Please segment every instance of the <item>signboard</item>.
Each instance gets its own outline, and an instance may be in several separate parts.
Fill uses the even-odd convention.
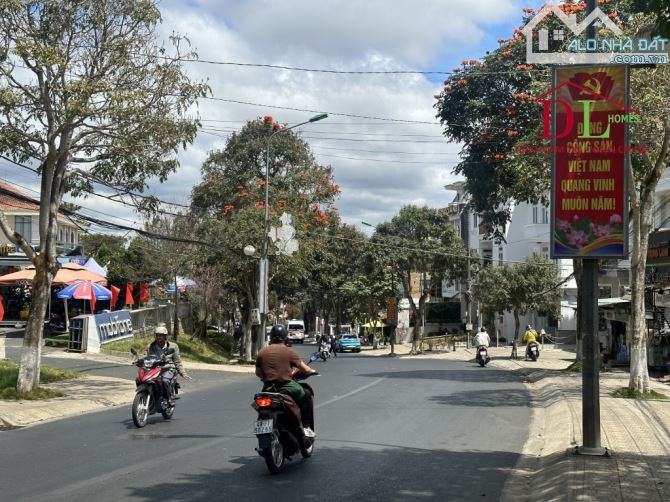
[[[94,315],[95,323],[100,344],[102,344],[124,338],[132,337],[133,333],[132,323],[129,310],[121,310],[107,313],[103,313]]]
[[[570,66],[554,68],[553,99],[536,99],[544,105],[544,138],[553,138],[553,168],[551,202],[552,217],[550,254],[552,258],[576,258],[625,257],[627,253],[627,205],[628,123],[639,120],[639,114],[628,106],[628,68],[624,66]],[[552,121],[551,134],[548,131],[550,109]]]

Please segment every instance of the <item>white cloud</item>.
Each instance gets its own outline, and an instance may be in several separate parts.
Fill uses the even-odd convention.
[[[446,144],[435,116],[433,95],[439,88],[422,75],[345,75],[187,62],[186,69],[193,78],[209,80],[214,97],[269,105],[331,112],[329,119],[304,127],[301,132],[313,148],[319,162],[333,166],[335,177],[343,192],[337,204],[344,221],[358,225],[362,219],[373,224],[389,220],[404,205],[412,203],[437,207],[447,204],[453,195],[442,187],[455,179],[450,170],[457,161],[458,146]],[[343,70],[449,69],[454,65],[441,60],[445,55],[468,51],[498,24],[503,25],[518,16],[519,0],[479,0],[468,2],[433,0],[423,2],[331,0],[310,1],[304,0],[168,0],[161,3],[165,35],[175,31],[187,35],[203,60],[269,64]],[[224,147],[227,129],[239,129],[244,122],[269,113],[281,122],[294,123],[306,120],[312,113],[252,106],[202,99],[197,110],[205,125],[195,144],[180,155],[181,168],[164,184],[152,183],[149,191],[163,199],[182,203],[187,200],[193,185],[199,181],[200,166],[210,150]],[[433,124],[406,124],[340,116],[335,113],[430,122]],[[121,207],[114,207],[115,215],[127,211]]]

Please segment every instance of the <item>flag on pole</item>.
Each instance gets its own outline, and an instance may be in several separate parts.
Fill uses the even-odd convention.
[[[117,287],[111,284],[110,288],[112,295],[110,307],[112,307],[112,308],[116,305],[120,291],[120,288]]]
[[[141,304],[147,304],[150,298],[149,289],[149,285],[146,283],[142,282],[141,284],[140,282],[139,303]]]
[[[134,299],[132,295],[133,291],[133,286],[129,283],[128,282],[126,286],[125,303],[127,305],[132,305],[135,303]]]

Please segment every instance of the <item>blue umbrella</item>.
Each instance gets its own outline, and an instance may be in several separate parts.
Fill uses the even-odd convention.
[[[112,296],[111,291],[105,287],[90,281],[78,281],[69,285],[57,293],[57,298],[68,298],[96,300],[110,300]]]
[[[180,276],[177,276],[176,280],[177,286],[180,292],[184,292],[188,288],[197,288],[198,286],[196,282],[189,278]],[[171,282],[167,287],[165,291],[169,293],[175,293],[175,282]]]

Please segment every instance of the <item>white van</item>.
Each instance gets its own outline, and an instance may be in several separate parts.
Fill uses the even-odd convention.
[[[288,338],[290,342],[296,342],[302,344],[306,336],[305,331],[305,326],[303,320],[288,320]]]

